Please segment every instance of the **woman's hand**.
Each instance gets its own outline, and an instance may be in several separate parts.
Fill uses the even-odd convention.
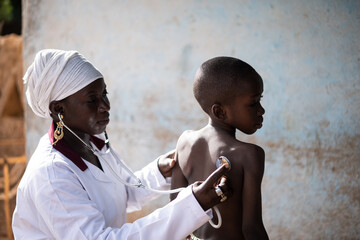
[[[158,167],[161,173],[165,178],[167,177],[171,177],[172,175],[172,168],[174,167],[175,163],[175,149],[174,149],[165,154],[160,156],[158,160]]]
[[[229,164],[224,164],[219,168],[214,171],[204,182],[198,181],[193,184],[192,190],[196,199],[204,210],[205,211],[221,202],[226,200],[226,198],[230,197],[231,193],[231,189],[228,185],[226,177],[224,175],[229,169]],[[220,188],[220,192],[219,195],[214,189],[218,187]],[[222,193],[220,197],[220,193]]]

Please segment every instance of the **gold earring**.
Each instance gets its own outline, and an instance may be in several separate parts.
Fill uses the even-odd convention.
[[[57,125],[56,130],[55,128],[54,134],[55,142],[53,142],[52,146],[56,145],[57,142],[63,138],[64,134],[63,129],[63,125],[62,121],[60,121],[56,123]],[[60,115],[60,118],[63,119],[63,115]]]

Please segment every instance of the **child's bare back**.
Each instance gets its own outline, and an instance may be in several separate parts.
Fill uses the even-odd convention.
[[[232,188],[232,197],[218,206],[221,213],[222,221],[222,225],[220,229],[215,229],[208,223],[193,233],[194,235],[203,239],[244,239],[243,228],[243,216],[257,216],[261,219],[261,199],[243,198],[247,195],[252,195],[256,196],[258,194],[248,194],[246,192],[257,189],[260,195],[260,189],[259,189],[263,171],[264,161],[264,153],[262,149],[255,145],[238,141],[232,137],[216,130],[209,125],[198,131],[187,131],[183,133],[178,142],[177,149],[177,158],[178,164],[173,171],[173,178],[181,185],[173,184],[172,188],[189,185],[197,181],[204,181],[215,169],[215,161],[220,156],[225,156],[230,160],[231,168],[227,176]],[[245,224],[257,224],[251,219],[245,219]],[[260,211],[256,213],[248,213],[252,210]],[[217,224],[217,219],[212,220]],[[260,205],[255,207],[251,205]]]
[[[208,86],[201,83],[203,76],[199,76],[199,70],[195,79],[194,94],[200,104],[209,117],[209,124],[197,131],[185,131],[178,140],[177,147],[177,162],[173,170],[172,179],[172,188],[186,186],[206,179],[216,168],[215,161],[221,156],[225,156],[230,160],[231,168],[226,176],[232,189],[232,196],[217,206],[221,212],[222,224],[219,229],[215,229],[208,223],[194,232],[194,236],[203,239],[268,239],[262,220],[261,201],[261,185],[264,169],[264,152],[262,148],[256,145],[239,141],[235,136],[236,129],[248,134],[252,134],[262,126],[264,110],[259,103],[263,89],[261,77],[254,72],[246,73],[246,79],[241,79],[240,88],[245,89],[242,93],[236,89],[236,84],[228,88],[237,93],[226,92],[223,98],[214,96],[217,91],[228,91],[215,86],[209,86],[216,88],[213,92],[202,89]],[[215,63],[209,63],[217,65],[219,60],[226,72],[233,68],[237,71],[242,73],[249,70],[239,69],[238,60],[241,68],[246,63],[234,58],[226,59],[215,59]],[[206,66],[200,70],[200,75],[206,75],[207,71]],[[213,222],[217,223],[216,215],[213,210],[214,215]],[[225,65],[230,61],[229,68]],[[206,93],[199,93],[195,91],[203,91]],[[234,78],[241,78],[240,74]],[[200,80],[200,86],[197,85]],[[172,195],[172,199],[176,196]]]

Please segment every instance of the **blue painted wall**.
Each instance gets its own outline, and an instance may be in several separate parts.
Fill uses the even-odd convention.
[[[266,166],[263,184],[263,213],[265,225],[272,239],[360,239],[360,185],[359,180],[360,156],[360,2],[356,0],[342,1],[297,1],[293,0],[249,1],[117,1],[113,0],[95,1],[34,1],[24,0],[24,68],[29,65],[37,51],[43,48],[78,49],[104,73],[109,89],[112,106],[109,130],[112,141],[126,161],[136,170],[158,155],[174,147],[178,136],[186,129],[198,129],[208,122],[192,95],[192,80],[196,70],[205,60],[218,55],[228,55],[240,58],[251,64],[263,78],[265,87],[263,103],[266,110],[264,127],[255,134],[249,137],[238,132],[238,139],[257,143],[266,150]],[[40,120],[27,110],[28,155],[32,152],[39,137],[47,131],[48,122]],[[154,202],[138,216],[158,207],[160,203]],[[168,200],[164,198],[160,204],[164,204]]]

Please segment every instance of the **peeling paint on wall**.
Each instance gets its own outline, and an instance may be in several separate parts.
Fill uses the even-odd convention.
[[[175,147],[178,136],[186,129],[197,129],[207,123],[207,119],[192,95],[192,80],[196,70],[202,62],[214,56],[231,55],[249,62],[264,79],[263,104],[266,110],[263,127],[253,136],[238,135],[239,139],[257,143],[266,150],[266,166],[263,184],[263,213],[265,225],[272,239],[360,239],[359,172],[360,166],[360,48],[360,2],[355,0],[343,1],[287,1],[283,0],[261,1],[159,1],[121,1],[109,0],[89,2],[84,0],[70,1],[25,1],[24,16],[24,68],[29,65],[37,51],[43,48],[77,49],[103,72],[108,87],[111,104],[111,121],[108,131],[113,144],[133,169],[138,169],[157,156]],[[39,137],[47,131],[48,122],[42,122],[27,109],[27,154],[32,152]],[[140,216],[167,202],[165,197],[135,216]]]

